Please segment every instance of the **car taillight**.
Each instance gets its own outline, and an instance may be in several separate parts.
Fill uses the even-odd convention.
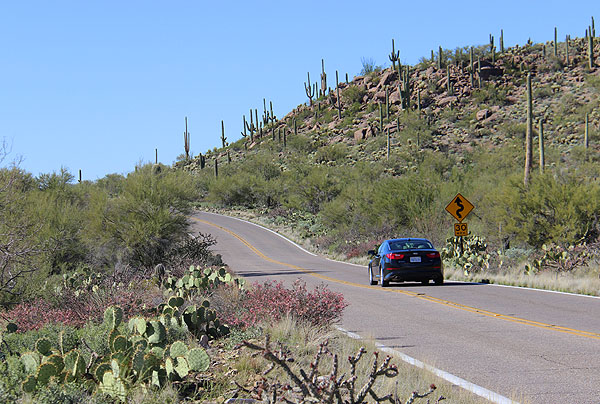
[[[393,253],[389,253],[385,256],[389,259],[392,260],[399,260],[403,259],[405,255],[403,254]]]
[[[440,256],[439,252],[430,252],[432,253],[428,253],[425,255],[429,258],[439,258]]]

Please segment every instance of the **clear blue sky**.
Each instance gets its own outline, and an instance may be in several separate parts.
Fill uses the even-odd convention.
[[[13,146],[9,160],[22,156],[21,167],[35,175],[66,167],[74,174],[82,168],[84,179],[96,180],[107,174],[131,172],[137,162],[154,162],[154,149],[158,148],[160,162],[172,164],[183,151],[184,116],[188,117],[192,151],[196,154],[220,145],[221,120],[225,121],[226,135],[231,142],[241,137],[242,117],[251,108],[262,110],[263,97],[273,101],[276,115],[280,117],[307,100],[303,85],[308,70],[317,79],[324,58],[329,84],[335,81],[335,70],[354,76],[361,70],[361,57],[371,58],[378,64],[387,66],[392,37],[404,63],[414,64],[440,45],[446,48],[487,43],[490,32],[497,38],[503,28],[506,46],[553,39],[553,29],[557,25],[560,41],[568,34],[582,37],[593,16],[600,18],[599,1],[444,1],[415,2],[401,1],[228,1],[20,1],[0,0],[0,137]]]

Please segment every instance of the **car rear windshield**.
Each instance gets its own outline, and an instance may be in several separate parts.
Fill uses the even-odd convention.
[[[401,250],[422,249],[434,249],[433,245],[429,242],[424,240],[407,240],[403,241],[398,241],[390,242],[390,250]]]

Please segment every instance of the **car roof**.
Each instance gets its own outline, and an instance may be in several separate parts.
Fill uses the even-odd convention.
[[[389,239],[385,241],[387,242],[402,241],[426,241],[431,243],[431,241],[427,239],[423,238],[397,238],[393,239]]]

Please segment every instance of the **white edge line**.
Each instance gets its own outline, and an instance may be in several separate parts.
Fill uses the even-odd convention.
[[[275,231],[256,223],[255,223],[239,218],[212,212],[200,211],[198,212],[211,214],[229,218],[244,222],[258,227],[280,237],[303,251],[313,256],[317,256],[330,261],[354,266],[362,268],[366,268],[366,266],[332,259],[325,257],[319,255],[309,251],[283,235]],[[482,283],[465,281],[453,280],[453,282],[472,283],[476,283],[482,285],[511,288],[552,293],[574,296],[585,297],[600,299],[600,296],[595,296],[589,295],[542,289],[518,286],[497,284],[493,283]]]
[[[438,369],[431,365],[424,363],[401,352],[388,347],[380,343],[376,342],[375,345],[382,351],[397,357],[409,364],[425,370],[449,382],[488,400],[497,404],[519,404],[519,403],[499,394],[454,375],[442,370]],[[359,340],[363,339],[360,335],[348,331],[338,326],[334,327],[351,338]]]
[[[567,292],[542,289],[535,288],[525,287],[511,285],[493,284],[489,284],[498,287],[513,288],[536,291],[550,293],[560,294],[573,296],[586,297],[597,299],[600,299],[600,296],[587,295],[583,294],[571,293]]]

